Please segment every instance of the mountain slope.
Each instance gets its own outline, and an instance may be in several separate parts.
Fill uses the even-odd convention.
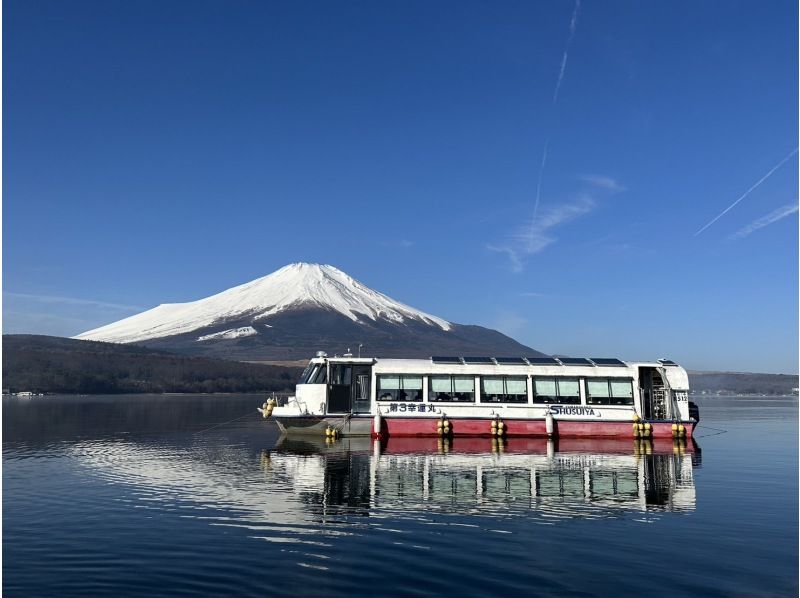
[[[79,335],[76,339],[123,343],[132,343],[186,353],[248,360],[308,358],[320,349],[334,354],[363,345],[365,355],[420,357],[440,353],[512,355],[537,355],[541,354],[496,331],[480,327],[455,324],[408,306],[369,288],[332,266],[311,264],[292,264],[264,277],[194,302],[161,305],[153,309]]]

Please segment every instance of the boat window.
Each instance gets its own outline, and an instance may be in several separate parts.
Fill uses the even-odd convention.
[[[396,375],[391,374],[377,376],[377,396],[379,401],[414,401],[419,402],[423,400],[423,380],[422,376],[416,375]]]
[[[579,378],[537,378],[534,379],[534,395],[533,399],[534,403],[580,404]]]
[[[327,368],[325,364],[321,364],[317,370],[316,370],[310,375],[307,383],[312,384],[325,384],[327,380]]]
[[[527,379],[523,377],[493,376],[483,376],[481,379],[481,402],[510,403],[527,403]]]
[[[307,382],[308,378],[313,372],[316,366],[312,363],[309,364],[305,369],[301,375],[298,384],[304,384]]]
[[[300,377],[300,384],[311,384],[311,380],[316,376],[320,368],[319,364],[313,364],[308,366]]]
[[[429,401],[462,402],[474,402],[475,398],[474,378],[470,376],[430,376],[429,381]]]
[[[579,378],[558,378],[557,381],[559,397],[559,401],[562,403],[571,404],[580,404]]]
[[[618,405],[633,405],[633,392],[632,379],[596,378],[594,379],[587,379],[587,404]]]
[[[352,366],[343,364],[341,365],[333,365],[331,369],[331,385],[351,385]]]

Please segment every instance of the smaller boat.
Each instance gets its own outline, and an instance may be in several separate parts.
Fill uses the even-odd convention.
[[[434,357],[427,359],[393,359],[328,356],[321,352],[310,361],[296,387],[296,395],[287,399],[269,399],[259,410],[265,418],[273,418],[284,433],[324,436],[421,437],[485,436],[502,437],[623,438],[690,438],[699,419],[697,405],[688,401],[689,385],[686,370],[670,360],[662,359],[652,362],[627,362],[613,358],[523,357]]]

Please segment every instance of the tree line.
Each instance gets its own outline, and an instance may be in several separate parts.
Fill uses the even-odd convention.
[[[133,346],[35,335],[3,335],[3,392],[22,392],[80,394],[153,393],[177,392],[190,393],[286,391],[293,388],[303,368],[246,363],[208,358],[190,357]]]

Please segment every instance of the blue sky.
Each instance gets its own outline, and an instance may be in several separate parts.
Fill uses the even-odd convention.
[[[793,2],[624,2],[591,0],[532,2],[159,2],[10,0],[4,3],[3,331],[71,335],[163,303],[196,300],[300,260],[334,264],[376,290],[451,321],[495,327],[544,352],[644,359],[668,356],[694,369],[797,372],[798,220],[797,115],[797,5]],[[742,197],[711,226],[697,232]]]

